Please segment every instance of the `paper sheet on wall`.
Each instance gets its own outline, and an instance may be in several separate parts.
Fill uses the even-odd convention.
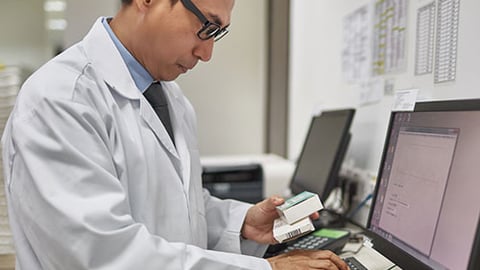
[[[374,15],[373,40],[373,75],[381,75],[402,70],[406,68],[406,40],[407,18],[407,0],[375,0]]]
[[[452,81],[456,79],[456,69],[458,36],[459,16],[459,8],[460,0],[438,0],[437,25],[436,51],[435,56],[435,67],[434,82],[437,83]]]
[[[385,82],[384,78],[376,78],[357,84],[356,87],[356,91],[359,96],[358,100],[359,106],[371,104],[380,102],[384,96]]]
[[[371,77],[371,51],[372,29],[372,9],[371,5],[364,5],[345,17],[343,21],[343,39],[342,62],[342,69],[343,77],[345,81],[353,83],[365,80]]]
[[[419,75],[428,74],[432,73],[433,67],[434,38],[435,35],[435,2],[430,3],[418,9],[417,14],[416,44],[415,59],[415,75]]]
[[[409,89],[405,90],[400,90],[395,92],[394,103],[392,110],[393,111],[413,111],[415,107],[416,102],[419,89]]]

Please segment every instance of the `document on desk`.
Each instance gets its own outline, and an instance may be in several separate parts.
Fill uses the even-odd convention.
[[[391,269],[389,268],[396,264],[394,263],[389,260],[384,256],[371,247],[365,246],[358,252],[358,253],[353,256],[354,257],[363,265],[368,269],[371,270],[382,270],[389,269]],[[392,270],[395,269],[401,269],[397,267],[396,268],[392,268]]]

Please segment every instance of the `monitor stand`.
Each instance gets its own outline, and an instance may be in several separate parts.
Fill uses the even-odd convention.
[[[338,228],[345,227],[345,221],[343,217],[339,214],[334,212],[334,211],[328,209],[324,209],[319,212],[320,216],[320,218],[316,220],[312,220],[315,229],[326,228]]]

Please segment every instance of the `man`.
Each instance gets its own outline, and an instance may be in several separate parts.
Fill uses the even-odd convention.
[[[278,217],[274,207],[283,203],[283,199],[272,197],[253,206],[231,200],[222,201],[211,196],[201,187],[201,170],[196,136],[195,115],[192,107],[173,80],[195,66],[199,60],[207,61],[211,58],[214,41],[227,33],[234,0],[199,0],[194,3],[189,0],[124,0],[122,8],[114,18],[100,18],[82,41],[50,61],[29,78],[22,88],[2,138],[4,168],[10,219],[17,252],[17,270],[60,269],[347,269],[346,265],[333,253],[326,251],[291,253],[266,260],[251,255],[261,256],[266,244],[275,243],[272,233],[273,220]],[[167,102],[163,104],[149,104],[162,92]]]

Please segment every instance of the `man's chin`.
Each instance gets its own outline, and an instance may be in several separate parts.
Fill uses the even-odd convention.
[[[180,73],[176,73],[178,74],[170,74],[166,76],[163,76],[156,80],[163,81],[173,81],[177,79],[180,75],[183,75]]]

